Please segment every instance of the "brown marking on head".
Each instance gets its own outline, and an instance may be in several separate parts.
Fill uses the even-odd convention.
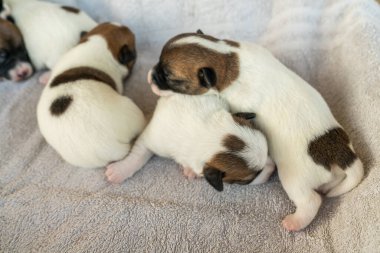
[[[224,138],[222,142],[223,146],[227,148],[230,152],[238,152],[243,150],[246,146],[245,142],[235,135],[229,134]]]
[[[131,71],[135,63],[137,54],[135,47],[135,37],[132,31],[128,27],[124,26],[120,26],[110,23],[102,23],[90,31],[85,34],[81,39],[80,43],[86,42],[90,36],[99,35],[103,37],[107,42],[108,47],[113,56],[116,61],[125,66]]]
[[[238,153],[246,148],[246,143],[238,137],[234,135],[227,135],[222,141],[223,146],[228,150],[218,153],[211,158],[205,165],[203,173],[207,181],[216,189],[220,191],[223,189],[223,182],[229,183],[246,184],[250,183],[254,179],[258,173],[257,169],[253,168],[250,168],[245,159],[241,157]]]
[[[74,7],[70,6],[61,6],[62,9],[68,12],[76,14],[80,13],[80,10]]]
[[[179,93],[196,95],[206,93],[211,87],[221,91],[230,85],[239,76],[239,62],[238,55],[233,52],[224,54],[204,47],[195,43],[185,44],[173,45],[176,41],[189,36],[198,37],[218,43],[222,40],[220,40],[208,35],[188,33],[186,34],[181,34],[169,40],[162,50],[159,63],[155,67],[153,71],[153,79],[159,88],[164,90],[169,89]],[[226,42],[226,44],[231,44],[231,42]]]
[[[258,127],[253,121],[245,119],[245,118],[239,115],[239,113],[237,114],[233,114],[232,117],[236,124],[243,127],[246,127],[256,130],[260,129]]]
[[[78,67],[70,69],[69,69],[56,76],[50,83],[50,87],[54,87],[71,82],[77,81],[80,80],[92,80],[101,82],[109,86],[116,91],[117,91],[116,84],[114,80],[106,73],[100,70],[94,68],[88,67]]]
[[[330,171],[332,165],[337,165],[343,169],[344,169],[351,165],[357,158],[356,154],[353,151],[349,146],[350,142],[349,138],[345,131],[339,127],[328,130],[325,134],[317,137],[309,143],[308,148],[308,152],[314,161],[314,162],[323,166]]]
[[[6,20],[0,18],[0,49],[12,50],[19,47],[24,47],[23,38],[21,33],[19,29],[12,23]]]

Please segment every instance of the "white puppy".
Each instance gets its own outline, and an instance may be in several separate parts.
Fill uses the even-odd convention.
[[[37,111],[38,121],[41,132],[48,142],[67,162],[80,167],[97,167],[104,166],[111,162],[124,158],[130,150],[131,142],[141,131],[145,124],[144,116],[141,110],[128,98],[120,94],[123,88],[123,81],[129,74],[134,64],[136,57],[134,35],[127,27],[106,23],[98,26],[91,31],[82,39],[81,43],[65,54],[53,70],[51,79],[41,95]]]
[[[121,182],[142,167],[150,157],[152,152],[160,156],[171,158],[183,166],[185,175],[192,177],[194,172],[197,176],[203,176],[216,190],[223,191],[223,182],[245,184],[258,184],[267,181],[274,169],[274,164],[268,156],[268,150],[265,136],[243,117],[253,117],[253,114],[247,114],[231,115],[228,111],[228,105],[217,96],[199,97],[178,94],[168,97],[160,97],[152,119],[137,141],[131,152],[124,160],[108,166],[106,174],[110,182]],[[151,79],[150,72],[148,78],[154,92],[159,95]]]
[[[175,92],[194,95],[219,93],[230,105],[232,112],[256,112],[257,116],[255,122],[266,135],[269,143],[269,152],[277,166],[281,182],[290,199],[294,202],[297,208],[295,213],[285,217],[282,224],[287,230],[294,231],[307,227],[316,215],[321,204],[321,197],[318,192],[324,193],[329,197],[336,196],[348,192],[362,180],[363,174],[363,166],[356,154],[346,133],[335,119],[323,98],[315,89],[282,64],[267,50],[257,45],[250,43],[240,43],[228,40],[220,40],[198,32],[178,35],[167,42],[163,49],[153,77],[157,85],[157,89],[165,91],[165,96]]]
[[[4,0],[5,4],[9,5],[11,15],[15,21],[23,36],[28,53],[33,64],[36,70],[46,69],[52,69],[58,61],[65,53],[79,42],[81,35],[95,27],[98,24],[84,12],[72,7],[60,5],[43,1],[31,0]],[[47,81],[45,76],[44,80],[42,81]]]

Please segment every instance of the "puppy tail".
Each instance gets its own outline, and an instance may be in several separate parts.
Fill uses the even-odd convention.
[[[363,165],[360,159],[357,158],[351,166],[345,169],[346,176],[344,180],[343,180],[336,186],[329,191],[326,195],[328,197],[335,197],[343,194],[350,191],[360,183],[362,179],[364,174],[364,170]]]

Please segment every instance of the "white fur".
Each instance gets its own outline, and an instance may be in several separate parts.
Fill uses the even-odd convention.
[[[239,48],[226,45],[225,43],[217,43],[197,37],[187,37],[173,44],[194,43],[222,53],[237,53],[239,57],[239,76],[231,85],[219,94],[229,102],[232,112],[254,112],[258,114],[255,121],[266,134],[269,142],[269,153],[277,165],[281,182],[290,199],[296,204],[297,209],[295,213],[286,217],[283,222],[284,227],[289,230],[298,230],[307,226],[314,218],[321,203],[321,197],[314,191],[322,185],[326,186],[336,179],[334,174],[314,162],[308,153],[308,143],[316,137],[322,135],[332,128],[341,127],[332,114],[328,106],[320,94],[306,82],[282,64],[267,50],[257,45],[249,43],[241,43]],[[345,170],[346,178],[339,184],[330,189],[326,196],[336,196],[349,191],[359,183],[363,176],[363,165],[359,159]]]
[[[106,84],[92,80],[79,80],[74,82],[63,84],[51,88],[49,84],[45,87],[40,99],[37,112],[39,127],[46,140],[67,162],[80,167],[97,167],[104,166],[111,162],[124,158],[130,150],[131,142],[142,130],[145,124],[144,116],[140,109],[128,98],[121,95]],[[109,50],[106,42],[102,36],[91,36],[88,41],[77,46],[64,55],[52,72],[51,80],[65,70],[79,66],[86,66],[95,68],[105,72],[114,79],[120,93],[122,89],[122,79],[128,72],[116,61]],[[61,116],[52,116],[49,109],[53,101],[61,95],[69,95],[73,98],[73,102]]]
[[[213,156],[220,152],[226,151],[226,149],[222,144],[224,138],[229,134],[235,135],[244,141],[248,145],[239,155],[245,159],[252,169],[255,167],[261,169],[266,167],[268,150],[266,140],[264,136],[261,132],[245,127],[238,126],[234,121],[231,115],[228,111],[228,106],[219,96],[212,96],[204,97],[175,94],[174,95],[162,97],[159,100],[152,119],[137,141],[131,152],[125,160],[109,166],[106,175],[111,182],[121,182],[132,175],[146,163],[153,153],[163,157],[168,157],[173,159],[180,164],[185,170],[185,174],[190,169],[200,177],[203,173],[203,169],[206,163],[211,160]],[[255,184],[265,182],[273,172],[274,168],[274,164],[270,164],[261,180],[256,180]]]
[[[97,25],[95,21],[82,11],[77,14],[63,10],[60,5],[43,1],[37,1],[5,0],[10,6],[12,15],[16,21],[17,25],[23,36],[27,50],[32,62],[38,71],[45,68],[52,69],[62,55],[77,44],[80,38],[81,31],[89,31]]]

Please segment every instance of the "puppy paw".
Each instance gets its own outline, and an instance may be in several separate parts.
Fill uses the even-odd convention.
[[[39,79],[38,79],[40,84],[45,85],[47,84],[49,80],[51,75],[51,71],[47,71],[49,72],[46,72],[40,75]]]
[[[182,165],[183,173],[184,175],[187,179],[192,180],[197,178],[197,175],[191,168],[187,167],[183,167]]]
[[[288,215],[283,219],[282,224],[283,227],[290,232],[293,231],[298,231],[303,228],[302,223],[303,222],[294,215],[295,214],[291,214],[289,215]]]
[[[131,176],[127,169],[122,162],[115,162],[110,164],[106,167],[106,171],[105,174],[107,178],[108,181],[112,183],[119,184],[123,182],[124,180],[133,175],[133,173]]]

